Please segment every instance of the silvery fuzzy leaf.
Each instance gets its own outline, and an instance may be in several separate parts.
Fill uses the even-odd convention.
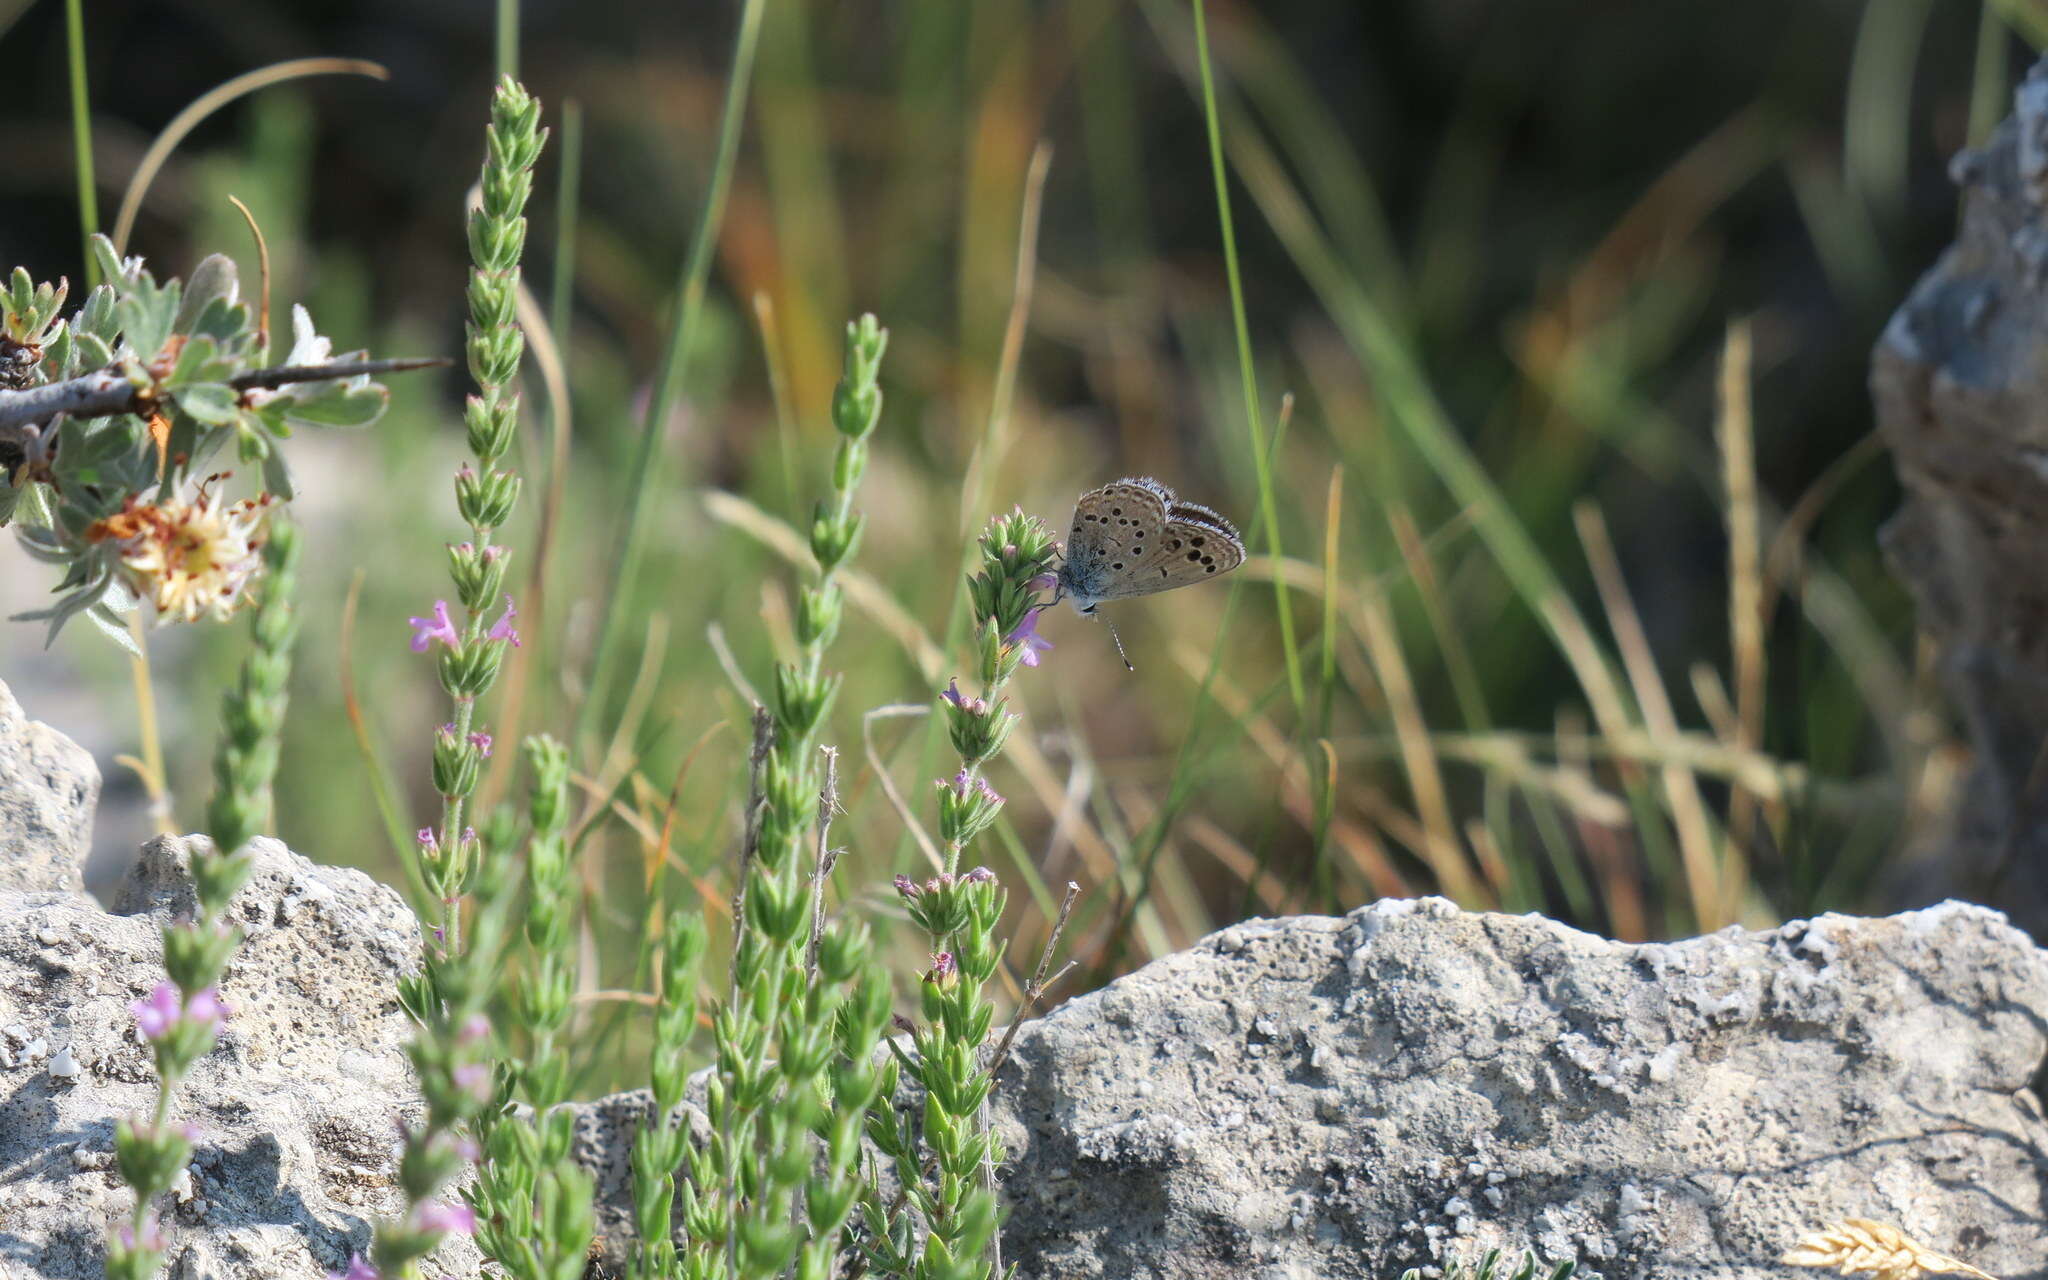
[[[162,381],[163,386],[176,388],[196,383],[223,382],[237,370],[234,362],[224,357],[217,342],[210,336],[198,335],[188,339],[180,349],[173,367]]]
[[[250,308],[245,304],[217,297],[206,304],[189,327],[182,330],[196,336],[208,336],[219,342],[223,351],[241,352],[254,344],[256,337],[252,326]]]
[[[268,447],[262,460],[265,488],[283,501],[292,501],[296,495],[291,470],[282,449]]]
[[[234,422],[239,414],[238,394],[235,389],[223,382],[203,382],[180,387],[176,393],[176,404],[195,421],[208,426],[219,426]]]
[[[77,333],[79,365],[78,373],[107,367],[115,361],[110,343],[96,334],[81,330]]]
[[[107,285],[101,285],[91,290],[85,303],[73,320],[73,327],[82,335],[91,335],[100,339],[103,346],[111,347],[119,332],[115,291]]]
[[[225,255],[213,254],[203,259],[193,270],[185,283],[183,301],[176,315],[175,331],[187,333],[193,332],[203,312],[216,300],[232,305],[238,300],[239,285],[236,264]]]
[[[142,261],[139,257],[121,260],[110,238],[96,233],[89,241],[89,250],[98,268],[101,279],[111,284],[116,281],[131,282],[142,272]]]
[[[123,340],[138,360],[146,363],[154,359],[162,352],[175,330],[175,321],[179,310],[182,286],[174,279],[159,287],[144,274],[116,304]]]
[[[15,527],[15,533],[18,544],[31,558],[47,564],[71,564],[75,554],[66,545],[57,531],[45,525],[24,523]]]
[[[78,348],[68,323],[60,320],[52,330],[44,348],[44,358],[42,370],[47,380],[62,380],[74,375],[73,363],[78,355]]]
[[[142,659],[144,655],[127,626],[106,603],[102,602],[87,609],[84,615],[100,632],[133,658]]]
[[[281,412],[283,420],[293,426],[354,428],[367,427],[381,417],[388,405],[389,393],[383,385],[350,379],[345,381],[301,384],[288,396],[281,396],[266,407]]]

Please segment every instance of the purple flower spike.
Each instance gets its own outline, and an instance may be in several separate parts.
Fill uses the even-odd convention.
[[[505,612],[489,631],[487,638],[494,641],[508,642],[515,647],[519,647],[521,642],[518,632],[512,625],[518,614],[511,596],[508,592],[505,596]]]
[[[1011,644],[1021,644],[1023,648],[1020,658],[1023,665],[1036,668],[1040,663],[1039,652],[1053,648],[1052,643],[1039,636],[1036,630],[1038,616],[1049,606],[1039,606],[1030,610],[1016,628],[1005,638],[1005,642]]]
[[[176,1023],[181,1014],[179,990],[168,981],[157,984],[147,999],[131,1003],[128,1007],[137,1020],[138,1029],[147,1040],[154,1042],[164,1037]]]
[[[436,599],[431,619],[415,616],[408,619],[415,631],[410,646],[414,652],[426,652],[434,641],[438,640],[451,648],[459,647],[460,637],[449,615],[447,601]]]

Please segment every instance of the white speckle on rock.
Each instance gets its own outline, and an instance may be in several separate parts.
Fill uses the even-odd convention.
[[[53,1080],[68,1083],[76,1080],[82,1073],[82,1069],[73,1054],[71,1047],[67,1045],[57,1051],[48,1064],[47,1070]]]

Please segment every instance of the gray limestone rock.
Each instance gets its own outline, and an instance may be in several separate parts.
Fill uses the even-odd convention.
[[[1946,829],[1932,832],[1892,891],[1902,904],[1953,896],[2000,901],[2037,937],[2048,937],[2048,719],[2048,359],[2048,127],[2048,61],[2041,62],[2015,94],[2014,111],[1984,148],[1961,151],[1950,165],[1964,208],[1957,239],[1898,308],[1872,354],[1871,386],[1881,435],[1891,451],[1906,500],[1882,536],[1887,559],[1917,600],[1919,626],[1939,645],[1944,681],[1971,743],[1970,775],[1955,799]]]
[[[400,1117],[416,1114],[417,1093],[403,1049],[411,1028],[396,1004],[394,978],[417,961],[418,927],[396,893],[354,870],[316,866],[272,840],[254,841],[255,874],[229,908],[246,935],[220,987],[234,1011],[215,1051],[200,1062],[179,1093],[177,1114],[200,1128],[190,1185],[168,1218],[172,1276],[234,1280],[314,1280],[367,1245],[371,1224],[403,1203],[393,1181]],[[108,914],[86,896],[0,890],[0,1277],[75,1280],[101,1275],[105,1231],[133,1202],[112,1165],[114,1124],[152,1105],[155,1080],[127,1006],[162,980],[160,926],[191,899],[185,865],[198,838],[152,841],[121,899],[127,914]],[[434,1274],[475,1275],[478,1257],[467,1240],[445,1247]]]
[[[0,682],[0,889],[83,892],[82,872],[89,851],[93,815],[102,779],[90,754],[46,724],[28,719],[4,682]]]
[[[998,1125],[1014,1153],[1005,1251],[1026,1276],[1192,1280],[1389,1275],[1497,1244],[1581,1259],[1581,1274],[1647,1280],[1784,1277],[1775,1260],[1799,1234],[1845,1216],[1877,1218],[1998,1275],[2040,1275],[2048,1265],[2048,1124],[2030,1086],[2048,1048],[2048,966],[2029,940],[1995,912],[1953,903],[1879,920],[1826,916],[1765,932],[1728,931],[1676,944],[1632,945],[1606,941],[1539,918],[1463,913],[1439,899],[1383,902],[1343,917],[1247,922],[1156,962],[1025,1027],[997,1086]]]

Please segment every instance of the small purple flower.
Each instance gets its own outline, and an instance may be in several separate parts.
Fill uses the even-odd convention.
[[[1058,579],[1054,573],[1044,573],[1031,578],[1026,585],[1031,591],[1048,591],[1056,588]]]
[[[457,1042],[463,1044],[476,1044],[486,1039],[490,1033],[490,1022],[481,1012],[471,1015],[458,1030]]]
[[[416,833],[416,841],[423,854],[432,855],[438,853],[439,849],[437,836],[433,828],[421,828]]]
[[[488,1099],[491,1086],[491,1076],[488,1067],[478,1063],[465,1063],[455,1067],[451,1074],[452,1081],[460,1089],[478,1099]]]
[[[453,1204],[437,1200],[425,1200],[416,1205],[413,1216],[415,1224],[421,1231],[431,1233],[471,1235],[475,1228],[475,1211],[469,1204]]]
[[[359,1254],[352,1254],[349,1265],[345,1271],[328,1272],[328,1280],[382,1280],[381,1274]]]
[[[179,990],[168,981],[157,984],[147,999],[131,1003],[128,1007],[136,1019],[138,1028],[146,1039],[153,1042],[163,1038],[176,1023],[181,1013]]]
[[[219,998],[217,991],[211,986],[191,995],[185,1006],[185,1016],[197,1022],[210,1025],[217,1025],[232,1016],[232,1007]]]
[[[504,597],[505,603],[505,611],[499,620],[493,625],[486,637],[492,641],[509,642],[512,646],[517,647],[521,645],[519,634],[512,624],[518,615],[511,596],[508,592]]]
[[[957,678],[949,679],[949,686],[939,695],[945,700],[953,704],[956,708],[974,715],[985,715],[988,709],[987,703],[982,699],[963,695],[957,687]]]
[[[906,902],[913,902],[921,895],[922,891],[910,877],[903,875],[898,875],[893,878],[893,886]]]
[[[951,952],[940,952],[933,955],[933,964],[928,979],[941,984],[949,983],[957,974],[958,968],[956,959]]]
[[[434,641],[438,640],[452,649],[460,646],[460,637],[449,615],[446,600],[436,600],[431,619],[415,616],[408,619],[414,630],[411,646],[414,652],[426,652]]]
[[[493,745],[493,738],[488,732],[479,731],[469,734],[467,740],[470,745],[478,751],[480,755],[487,758],[491,756]]]
[[[962,877],[962,882],[975,884],[982,883],[993,883],[996,879],[995,874],[985,866],[978,866]]]
[[[1039,636],[1036,630],[1038,616],[1049,606],[1039,606],[1030,610],[1019,624],[1004,640],[1009,644],[1021,644],[1023,648],[1020,658],[1023,665],[1036,668],[1040,663],[1039,652],[1053,648],[1052,643]]]
[[[482,557],[484,563],[491,564],[505,557],[509,552],[507,548],[494,544],[488,544],[483,548]]]
[[[153,1252],[162,1252],[167,1245],[154,1210],[145,1210],[142,1221],[142,1229],[139,1239],[141,1248]],[[122,1248],[132,1252],[138,1248],[138,1236],[134,1223],[123,1223],[117,1230],[116,1235]]]

